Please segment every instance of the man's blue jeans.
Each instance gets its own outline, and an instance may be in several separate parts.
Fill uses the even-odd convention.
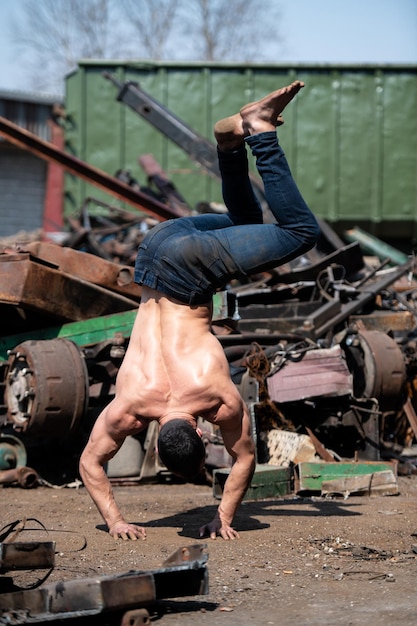
[[[272,268],[287,262],[312,248],[319,237],[319,228],[315,218],[303,199],[292,176],[284,153],[278,142],[275,130],[247,137],[245,141],[256,158],[256,165],[263,182],[265,197],[277,223],[263,224],[262,209],[254,193],[248,174],[246,147],[234,152],[218,152],[224,202],[228,210],[226,214],[207,214],[168,220],[151,229],[139,247],[135,268],[135,282],[154,288],[188,305],[208,303],[215,291],[225,287],[231,279],[245,276]]]

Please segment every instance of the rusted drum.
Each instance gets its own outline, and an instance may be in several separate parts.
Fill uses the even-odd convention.
[[[353,370],[354,382],[354,392],[356,397],[373,398],[377,399],[382,410],[392,410],[402,405],[406,379],[406,368],[403,353],[395,340],[386,333],[375,330],[361,330],[356,334],[353,342],[345,348],[352,355],[356,354],[354,359],[350,361],[350,365]]]
[[[9,363],[5,394],[9,421],[13,423],[16,430],[27,432],[35,436],[61,438],[76,430],[78,424],[85,412],[88,401],[88,373],[84,358],[78,346],[69,340],[61,339],[53,339],[41,341],[29,340],[17,346],[9,355]]]

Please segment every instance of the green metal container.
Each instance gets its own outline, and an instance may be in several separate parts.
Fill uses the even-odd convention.
[[[302,79],[307,85],[285,111],[285,124],[278,132],[295,178],[308,203],[317,215],[329,221],[337,231],[359,226],[376,236],[394,241],[400,239],[411,241],[417,234],[417,65],[409,65],[257,65],[202,63],[96,61],[86,60],[66,79],[66,105],[67,109],[66,146],[74,155],[111,174],[122,168],[126,169],[143,184],[147,182],[137,160],[143,153],[152,153],[192,207],[199,201],[221,201],[220,185],[181,150],[125,105],[117,101],[118,89],[103,77],[104,70],[114,74],[119,81],[133,80],[201,135],[213,140],[212,127],[217,119],[235,112],[244,104],[296,79]],[[116,204],[114,200],[78,178],[66,176],[66,213],[75,212],[88,195]]]

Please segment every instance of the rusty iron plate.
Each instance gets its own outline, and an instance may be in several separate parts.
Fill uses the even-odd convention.
[[[47,569],[53,567],[55,563],[55,542],[48,542],[30,541],[28,542],[22,542],[0,543],[0,572],[16,570]]]
[[[52,264],[61,271],[100,286],[138,301],[140,300],[141,290],[139,286],[134,283],[134,268],[109,261],[92,254],[46,242],[36,242],[25,245],[22,252],[29,252],[32,256]]]
[[[267,379],[268,390],[271,400],[281,403],[301,400],[309,398],[328,396],[339,396],[352,394],[353,388],[352,376],[349,371],[340,346],[337,345],[329,349],[319,349],[306,352],[303,358],[297,361],[288,360],[281,369]]]
[[[64,581],[53,583],[34,589],[0,594],[0,622],[18,624],[42,623],[58,619],[79,618],[83,621],[86,617],[107,612],[125,609],[140,608],[160,599],[208,594],[207,554],[203,554],[204,546],[193,546],[180,549],[179,553],[191,558],[185,561],[176,553],[172,557],[173,562],[182,561],[179,565],[143,572],[135,571],[120,575]],[[197,556],[197,560],[190,560]]]
[[[70,275],[31,258],[29,254],[16,255],[0,254],[0,302],[37,311],[63,321],[78,321],[121,311],[131,310],[138,307],[138,303],[131,299]]]

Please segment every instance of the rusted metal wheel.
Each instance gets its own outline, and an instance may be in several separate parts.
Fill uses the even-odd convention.
[[[25,467],[27,460],[27,455],[25,447],[21,441],[18,438],[8,434],[0,433],[0,471],[21,467]]]
[[[355,337],[354,341],[347,348],[347,352],[353,357],[350,362],[354,380],[354,392],[357,397],[376,398],[382,410],[392,409],[402,404],[404,388],[406,381],[406,368],[403,353],[394,339],[384,332],[361,330]]]
[[[78,346],[69,340],[60,339],[41,341],[25,341],[9,353],[9,363],[5,394],[9,421],[14,424],[15,429],[36,436],[62,438],[75,430],[85,412],[88,401],[88,373],[84,358]]]

